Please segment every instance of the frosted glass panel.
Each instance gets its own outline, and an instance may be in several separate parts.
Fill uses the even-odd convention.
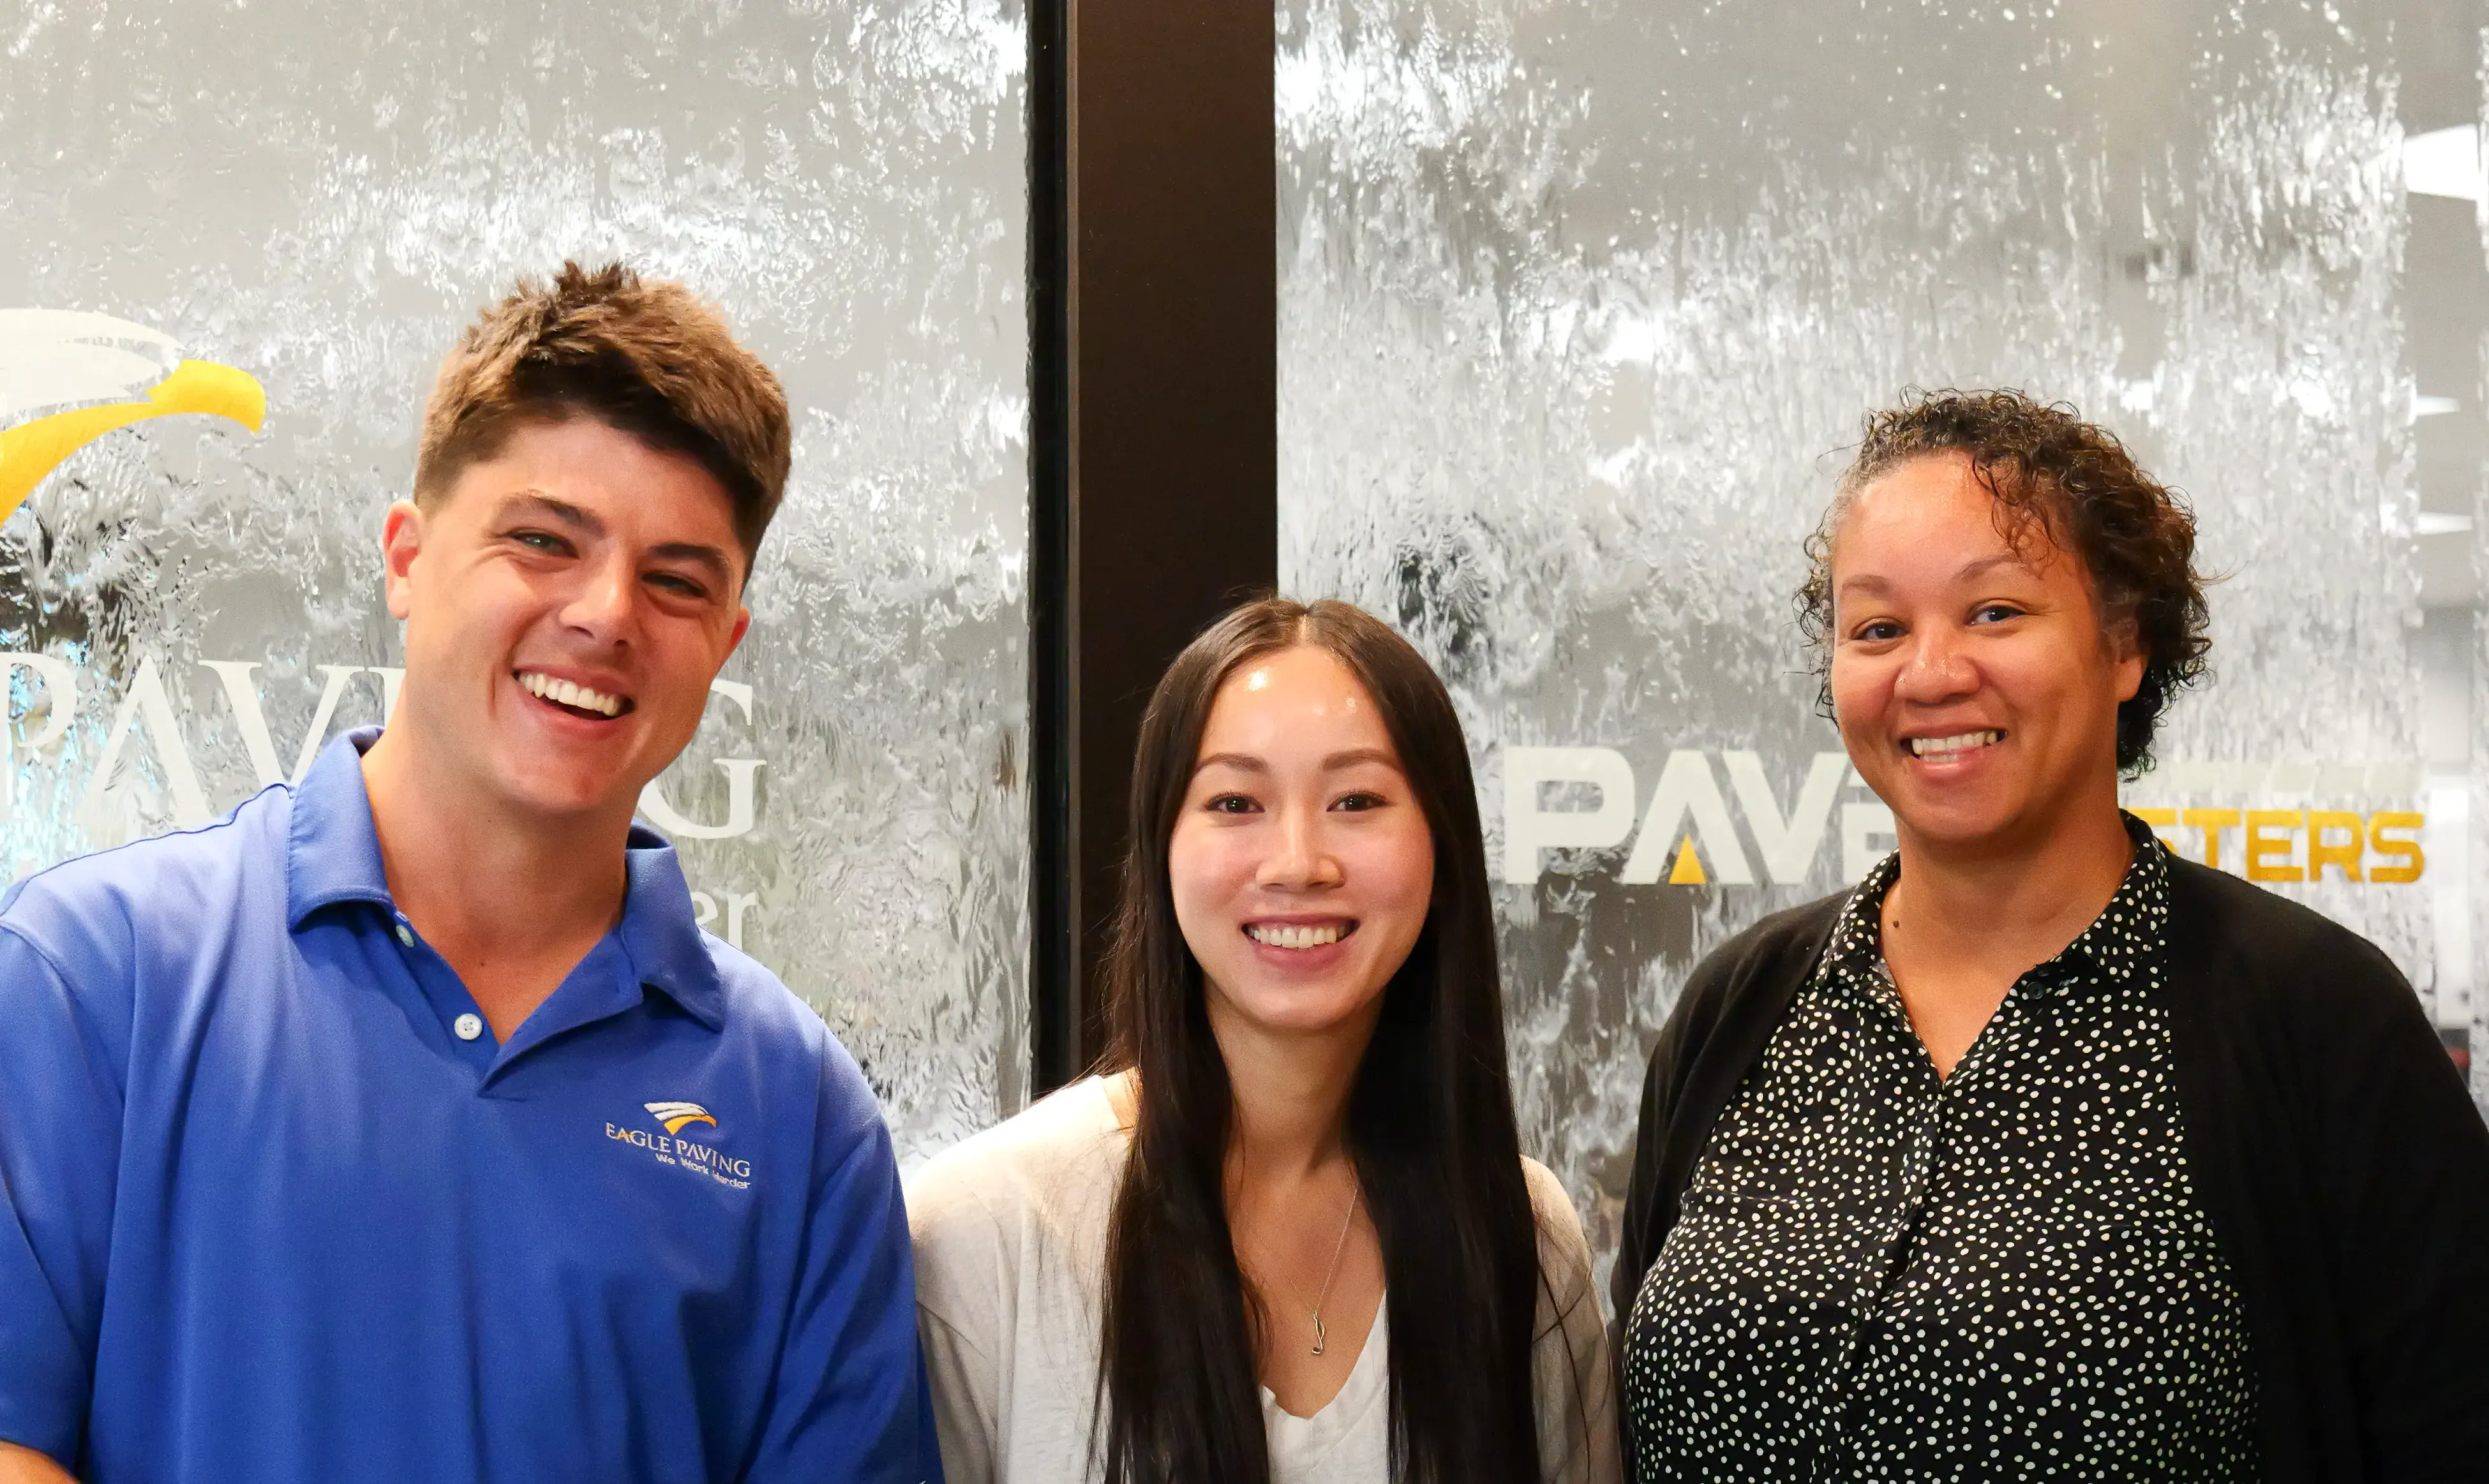
[[[0,313],[0,437],[26,434],[66,401],[106,406],[157,396],[182,357],[215,363],[184,412],[101,434],[71,454],[0,529],[0,644],[12,699],[0,867],[9,874],[231,806],[295,767],[306,738],[379,720],[400,646],[375,581],[379,516],[409,485],[418,405],[456,330],[519,273],[618,255],[708,295],[785,381],[797,417],[793,482],[749,594],[756,620],[700,735],[647,812],[675,837],[709,927],[753,952],[826,1015],[885,1099],[904,1158],[1016,1109],[1026,1081],[1024,27],[1017,0],[449,4],[405,9],[282,0],[216,7],[0,2],[0,308],[102,313],[119,328]],[[253,383],[266,418],[248,431]]]
[[[1836,890],[1889,846],[1889,817],[1845,768],[1790,621],[1802,550],[1866,411],[1914,385],[2017,385],[2110,424],[2193,500],[2213,569],[2217,683],[2177,705],[2132,806],[2171,811],[2170,839],[2199,860],[2208,843],[2179,811],[2214,811],[2222,865],[2276,877],[2306,870],[2310,811],[2358,819],[2361,881],[2269,882],[2373,936],[2406,969],[2459,1057],[2476,1037],[2479,770],[2472,713],[2484,287],[2478,151],[2482,6],[2415,0],[2347,9],[2180,4],[1716,6],[1481,0],[1282,0],[1278,64],[1282,584],[1295,594],[1349,596],[1402,626],[1446,672],[1471,728],[1491,833],[1526,1143],[1566,1180],[1602,1249],[1612,1246],[1645,1051],[1696,958],[1766,912]]]

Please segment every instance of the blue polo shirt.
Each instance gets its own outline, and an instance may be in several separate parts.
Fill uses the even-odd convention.
[[[885,1481],[911,1484],[938,1473],[916,1338],[910,1249],[891,1146],[868,1084],[817,1017],[753,960],[700,931],[672,848],[635,830],[621,920],[504,1044],[498,1042],[455,974],[393,908],[358,763],[377,728],[332,743],[298,788],[264,791],[223,823],[72,861],[18,885],[0,904],[0,1438],[46,1451],[92,1484],[125,1481]]]

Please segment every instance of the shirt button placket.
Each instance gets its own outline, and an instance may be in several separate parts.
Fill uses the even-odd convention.
[[[483,1037],[486,1027],[480,1015],[472,1012],[464,1012],[454,1017],[449,1028],[462,1042],[472,1042]],[[412,950],[416,942],[410,922],[402,912],[393,913],[393,934],[404,948]],[[420,982],[423,977],[423,966],[418,963],[408,965]]]

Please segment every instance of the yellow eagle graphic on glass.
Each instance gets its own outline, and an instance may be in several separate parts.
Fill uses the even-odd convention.
[[[218,415],[257,433],[266,415],[266,395],[258,381],[243,371],[219,363],[185,358],[173,339],[144,326],[94,312],[0,308],[0,522],[12,515],[44,476],[75,450],[117,428],[172,413]],[[27,414],[44,414],[17,423]]]

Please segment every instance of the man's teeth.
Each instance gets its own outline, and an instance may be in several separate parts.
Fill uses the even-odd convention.
[[[532,695],[562,704],[597,712],[609,717],[619,715],[624,705],[623,699],[608,696],[570,681],[549,676],[540,672],[527,671],[518,675],[519,683]]]
[[[1302,926],[1262,925],[1247,925],[1245,931],[1254,941],[1270,946],[1300,950],[1328,946],[1339,940],[1344,935],[1341,925]]]
[[[2001,741],[2002,730],[1990,728],[1943,737],[1924,737],[1907,739],[1907,746],[1913,756],[1924,757],[1956,754]]]

